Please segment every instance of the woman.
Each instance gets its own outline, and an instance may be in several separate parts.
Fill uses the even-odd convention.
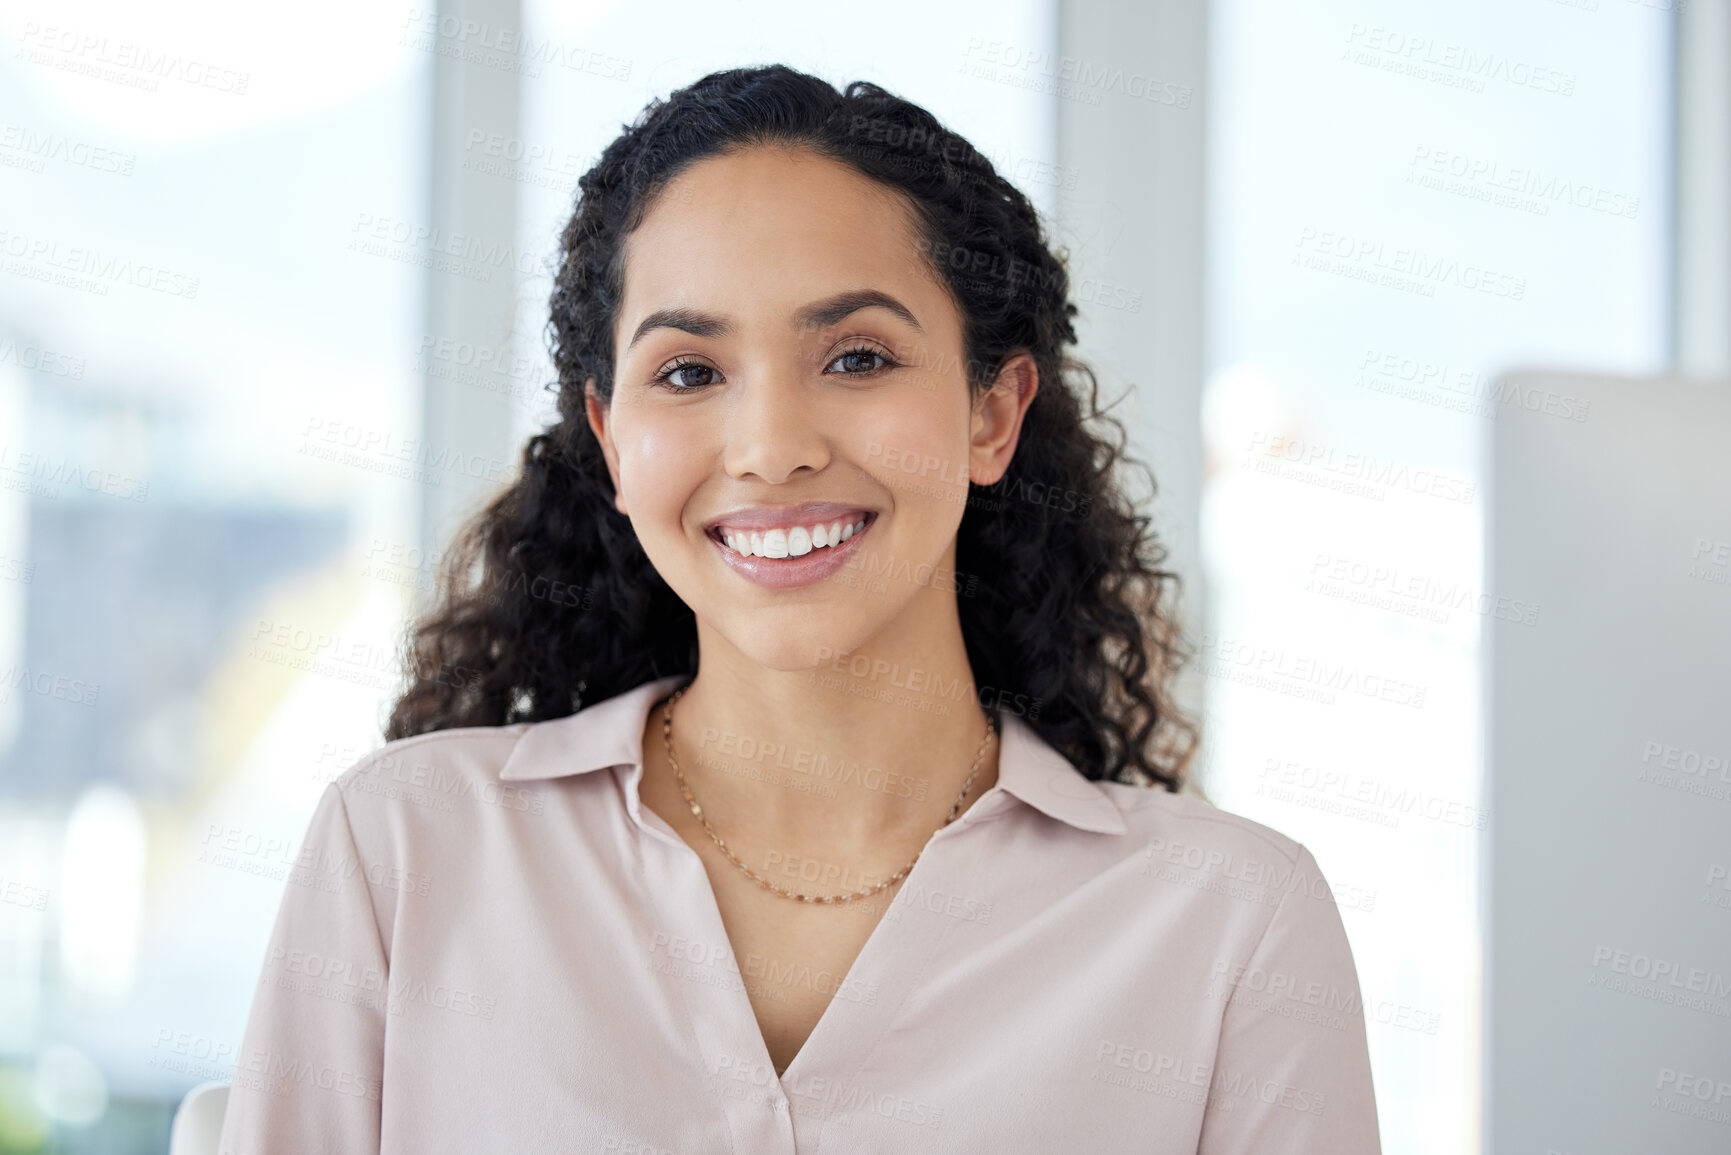
[[[1032,207],[978,152],[919,108],[863,82],[839,93],[818,78],[774,67],[715,73],[649,107],[581,180],[551,304],[560,421],[527,443],[521,477],[465,530],[442,576],[442,604],[414,630],[411,677],[380,750],[348,770],[323,795],[280,913],[245,1038],[223,1136],[227,1151],[1004,1152],[1373,1152],[1380,1149],[1355,969],[1331,892],[1306,848],[1179,792],[1195,732],[1173,709],[1168,686],[1179,655],[1162,552],[1113,479],[1117,445],[1095,438],[1065,372],[1075,309]]]

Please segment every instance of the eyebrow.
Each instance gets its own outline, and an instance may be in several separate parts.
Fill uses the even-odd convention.
[[[923,334],[924,330],[912,311],[891,295],[877,290],[851,290],[800,308],[793,316],[799,328],[823,328],[833,325],[860,310],[876,307],[888,310]],[[654,311],[640,323],[627,346],[627,352],[649,333],[657,329],[670,328],[706,338],[724,336],[733,330],[733,323],[724,317],[689,308],[671,308]]]

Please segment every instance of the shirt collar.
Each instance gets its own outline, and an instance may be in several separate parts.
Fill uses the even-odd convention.
[[[546,780],[622,765],[641,764],[643,731],[653,704],[689,678],[682,673],[646,682],[633,689],[585,707],[568,716],[528,725],[499,773],[505,781]],[[1122,834],[1128,829],[1114,801],[1094,782],[1083,775],[1031,727],[1014,714],[1000,713],[999,788],[1052,817],[1091,832]],[[962,816],[963,820],[980,808],[976,805]]]

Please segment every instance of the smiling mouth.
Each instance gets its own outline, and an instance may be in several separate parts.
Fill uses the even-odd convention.
[[[739,556],[777,560],[793,560],[819,550],[834,548],[865,532],[876,519],[877,513],[869,512],[829,522],[760,531],[730,530],[723,526],[708,531],[710,538]]]

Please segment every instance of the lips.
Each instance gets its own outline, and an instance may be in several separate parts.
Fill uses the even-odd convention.
[[[839,506],[833,502],[808,502],[802,506],[762,506],[739,509],[714,520],[704,529],[712,539],[744,558],[801,558],[815,549],[832,549],[864,530],[877,515],[859,506]]]
[[[807,586],[834,576],[846,563],[878,519],[878,510],[854,504],[815,501],[797,504],[743,506],[711,518],[703,528],[725,563],[738,575],[760,586],[778,590]]]
[[[875,515],[865,515],[852,522],[835,521],[828,524],[819,523],[813,527],[795,526],[790,531],[777,528],[760,532],[756,531],[734,530],[723,525],[710,534],[711,538],[744,555],[777,559],[802,556],[815,549],[836,548],[866,530],[875,519]]]

